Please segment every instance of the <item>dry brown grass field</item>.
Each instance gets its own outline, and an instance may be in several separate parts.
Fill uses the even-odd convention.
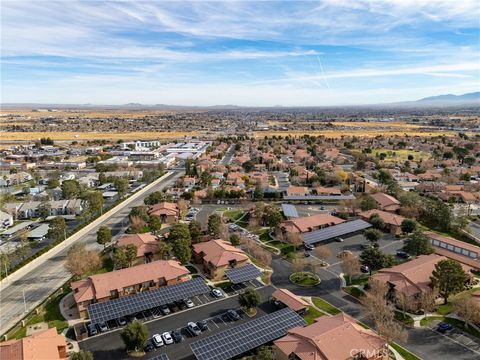
[[[0,134],[0,140],[5,141],[34,141],[44,137],[49,137],[53,140],[117,140],[121,139],[125,140],[144,139],[171,139],[195,136],[202,135],[196,132],[131,132],[113,133],[101,132],[103,133],[95,132],[4,132]]]
[[[371,130],[361,129],[359,130],[342,130],[306,131],[259,131],[254,133],[256,137],[273,136],[288,136],[286,135],[295,136],[309,135],[316,136],[324,136],[330,138],[336,138],[353,136],[366,137],[387,136],[392,137],[397,136],[402,137],[406,135],[413,137],[414,136],[423,137],[446,136],[453,136],[457,135],[453,132],[444,131],[440,132],[424,132],[407,129],[404,132],[397,129],[390,131],[383,129],[373,129]]]

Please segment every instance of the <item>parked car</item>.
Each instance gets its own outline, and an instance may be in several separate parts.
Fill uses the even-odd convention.
[[[396,252],[396,256],[397,256],[401,258],[408,259],[410,256],[407,252],[399,250],[397,251]]]
[[[177,309],[183,310],[187,308],[187,306],[184,302],[183,300],[178,300],[180,301],[175,301],[175,305],[179,308]]]
[[[158,334],[156,334],[152,336],[152,340],[155,347],[158,348],[164,345],[164,343],[162,337]]]
[[[199,327],[202,332],[207,330],[209,329],[208,326],[207,322],[204,320],[202,321],[197,322],[197,326]]]
[[[211,292],[211,295],[216,298],[220,298],[224,297],[224,293],[219,289],[217,288],[213,288]]]
[[[178,308],[177,304],[173,303],[169,304],[168,303],[168,307],[171,312],[174,313],[178,311],[179,311],[179,306]]]
[[[344,242],[344,239],[340,237],[335,237],[335,241],[338,242]]]
[[[240,319],[240,315],[235,310],[231,309],[229,309],[226,313],[227,318],[232,321],[236,321]]]
[[[104,322],[102,322],[98,324],[98,329],[99,327],[100,332],[104,332],[108,331],[108,325]]]
[[[144,351],[147,353],[153,351],[155,348],[153,341],[150,339],[148,339],[146,344],[144,348]]]
[[[166,345],[173,344],[174,341],[170,333],[169,332],[165,332],[161,335],[163,340]]]
[[[98,332],[97,327],[93,324],[89,323],[88,325],[87,323],[87,328],[88,334],[89,336],[93,336],[97,334]]]
[[[304,243],[304,248],[307,250],[314,250],[315,247],[313,245],[306,243]]]
[[[360,269],[362,273],[369,273],[370,271],[369,267],[365,265],[362,265]]]
[[[193,301],[187,298],[185,299],[183,299],[183,303],[185,304],[187,308],[191,308],[195,306],[194,305]]]
[[[128,323],[127,322],[125,317],[121,317],[117,319],[117,324],[120,326],[124,326]]]
[[[201,334],[201,330],[200,329],[197,325],[197,324],[193,322],[189,322],[187,325],[187,331],[193,336],[197,336]]]
[[[310,253],[306,251],[304,253],[305,258],[306,257],[310,257]]]
[[[170,314],[170,310],[168,306],[166,305],[162,305],[160,306],[159,307],[159,308],[163,315],[167,315]]]
[[[442,322],[440,323],[439,323],[437,327],[437,331],[444,333],[453,329],[452,325],[451,325],[447,323]]]
[[[179,330],[173,330],[171,334],[172,337],[175,342],[175,343],[179,343],[184,341],[185,339],[184,337]]]

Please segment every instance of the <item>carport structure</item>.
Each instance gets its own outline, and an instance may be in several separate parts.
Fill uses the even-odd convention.
[[[234,284],[238,284],[253,280],[261,276],[261,272],[255,265],[251,264],[247,264],[247,265],[236,268],[229,269],[225,271],[225,274],[230,281]]]
[[[371,224],[361,219],[355,220],[332,226],[318,230],[303,234],[303,239],[304,243],[312,245],[332,239],[336,237],[340,237],[362,231],[372,226]]]
[[[286,335],[288,331],[293,328],[306,325],[306,321],[294,311],[289,308],[285,308],[272,313],[257,318],[219,333],[215,334],[194,342],[190,346],[195,356],[199,360],[221,360],[233,358],[249,351],[259,346],[270,342]]]
[[[195,296],[207,293],[211,290],[206,284],[202,278],[195,279],[149,291],[142,292],[134,295],[117,299],[111,300],[107,302],[93,304],[88,307],[89,316],[93,324],[97,324],[122,317],[138,313],[152,308]]]

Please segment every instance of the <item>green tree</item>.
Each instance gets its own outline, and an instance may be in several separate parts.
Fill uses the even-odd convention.
[[[404,219],[401,224],[401,231],[408,234],[414,232],[417,228],[417,224],[415,220],[409,219]]]
[[[123,248],[116,248],[114,251],[114,257],[113,255],[114,264],[114,268],[116,269],[120,269],[128,267],[128,261],[127,257],[126,252]]]
[[[369,221],[375,229],[379,229],[380,230],[384,229],[385,225],[385,223],[383,219],[377,214],[375,213],[370,216]]]
[[[200,177],[199,182],[202,187],[206,187],[210,186],[212,179],[212,177],[210,173],[206,171],[205,171],[201,173]]]
[[[104,249],[105,249],[106,244],[110,242],[112,239],[112,233],[109,227],[105,226],[100,226],[100,227],[97,232],[97,243],[101,245],[103,245]]]
[[[437,199],[424,199],[421,210],[420,215],[420,219],[432,227],[436,228],[443,231],[448,231],[451,229],[454,218],[452,208],[448,205]]]
[[[269,205],[265,207],[264,212],[265,223],[269,226],[271,227],[275,227],[279,225],[283,220],[283,216],[277,207],[273,205]]]
[[[128,352],[134,351],[137,352],[142,352],[147,342],[149,336],[148,331],[145,325],[138,320],[134,320],[134,321],[124,327],[124,328],[120,334]]]
[[[247,288],[244,293],[240,294],[239,299],[238,297],[239,304],[240,306],[246,308],[248,312],[249,311],[257,307],[261,300],[261,297],[258,291],[252,288]]]
[[[366,249],[360,254],[360,257],[362,264],[368,266],[370,270],[370,272],[378,270],[383,268],[392,266],[394,262],[393,256],[384,254],[381,250],[375,247],[370,248]]]
[[[162,240],[160,240],[157,245],[158,247],[158,252],[160,259],[164,259],[168,257],[168,256],[172,250],[172,245]]]
[[[113,182],[113,184],[118,193],[120,197],[123,197],[126,193],[128,190],[129,186],[129,182],[127,178],[120,177],[116,177]]]
[[[165,201],[166,197],[164,193],[161,191],[155,191],[147,196],[144,200],[145,205],[152,205]]]
[[[100,172],[98,178],[99,184],[102,185],[108,182],[107,178],[104,172]]]
[[[230,236],[230,241],[233,246],[237,246],[240,245],[240,235],[239,235],[235,233]]]
[[[87,204],[86,211],[88,215],[92,216],[100,212],[102,212],[104,203],[103,194],[99,191],[88,191],[84,196],[85,201],[86,199]]]
[[[39,206],[38,209],[38,216],[42,219],[46,219],[50,214],[51,206],[49,202],[47,201],[42,201]]]
[[[59,187],[60,185],[60,183],[58,179],[49,179],[47,184],[47,188],[49,189],[53,189]]]
[[[262,346],[257,349],[255,359],[258,360],[274,360],[275,358],[273,351],[272,351],[271,347],[267,346]]]
[[[199,222],[196,220],[192,220],[188,225],[192,243],[198,243],[201,239],[203,235],[200,222]]]
[[[179,239],[174,242],[172,246],[173,251],[177,259],[183,264],[185,264],[189,262],[191,258],[192,254],[191,253],[191,242],[187,240],[181,240]]]
[[[374,198],[367,194],[365,194],[362,198],[360,203],[360,207],[362,211],[365,211],[375,209],[377,208],[377,204]]]
[[[76,180],[64,180],[61,185],[62,195],[63,199],[74,199],[78,197],[80,193],[80,185],[78,181]]]
[[[129,218],[131,219],[136,217],[141,219],[145,222],[148,222],[150,218],[149,213],[148,215],[148,210],[146,206],[138,206],[132,208],[129,214]]]
[[[78,352],[72,353],[71,357],[69,358],[72,360],[93,360],[93,354],[89,351],[81,350]]]
[[[454,260],[449,259],[445,260],[442,260],[437,263],[430,278],[432,287],[436,288],[444,300],[444,304],[447,304],[450,295],[463,291],[465,288],[465,283],[467,279],[467,275],[464,271],[460,263]]]
[[[434,250],[430,240],[423,232],[419,231],[415,231],[414,233],[410,235],[408,239],[406,239],[405,244],[403,248],[407,253],[413,256],[433,254]]]
[[[254,190],[253,194],[253,198],[257,200],[263,200],[264,196],[264,193],[263,188],[260,182],[257,182],[257,183]]]
[[[151,232],[155,233],[162,229],[162,224],[160,219],[158,216],[152,215],[153,216],[149,216],[149,218],[148,225],[151,231]]]
[[[370,241],[373,242],[378,242],[378,240],[380,240],[383,234],[382,233],[382,232],[376,229],[369,229],[364,232],[364,234],[365,238]]]
[[[215,213],[211,214],[208,218],[208,224],[207,229],[208,227],[208,233],[212,235],[217,238],[219,238],[221,234],[221,230],[222,220],[219,214]]]
[[[242,162],[242,166],[247,173],[252,171],[254,167],[254,163],[250,160],[247,161],[243,163]]]
[[[125,246],[126,261],[127,260],[129,266],[132,266],[132,263],[136,260],[138,249],[137,251],[137,246],[133,244],[129,244]]]
[[[191,236],[190,234],[188,225],[183,223],[178,223],[173,225],[170,229],[169,235],[168,238],[169,241],[174,242],[178,240],[182,240],[191,241]]]
[[[47,237],[53,240],[54,242],[64,240],[66,237],[66,226],[65,219],[62,217],[56,217],[50,222],[49,229],[47,235]]]

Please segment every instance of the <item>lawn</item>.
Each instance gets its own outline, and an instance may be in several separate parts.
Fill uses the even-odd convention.
[[[417,357],[417,356],[410,352],[406,349],[397,344],[392,342],[390,345],[391,346],[406,360],[421,360],[421,358]]]
[[[232,209],[223,212],[223,216],[233,222],[237,221],[241,218],[242,218],[245,213],[242,209]]]
[[[317,275],[310,272],[295,272],[290,275],[290,281],[291,281],[296,284],[302,286],[314,286],[320,283],[320,279]]]
[[[303,318],[308,322],[306,323],[310,324],[314,323],[316,318],[326,315],[313,307],[309,307],[308,311],[303,316]]]
[[[404,324],[413,326],[414,322],[414,319],[410,316],[407,314],[403,314],[401,311],[395,310],[395,319],[404,323]]]
[[[270,241],[271,239],[269,235],[269,230],[267,229],[263,230],[262,231],[259,235],[259,237],[260,241],[265,242]]]
[[[340,310],[326,301],[322,299],[317,297],[313,297],[312,300],[315,306],[320,309],[332,315],[335,315],[341,312],[341,310]]]
[[[453,304],[449,302],[446,304],[439,305],[436,312],[441,315],[446,315],[452,312],[453,310]]]
[[[49,328],[56,327],[59,333],[68,327],[68,323],[63,317],[60,312],[59,305],[60,301],[68,292],[63,292],[51,298],[51,300],[47,302],[43,308],[41,308],[39,314],[34,315],[26,321],[26,325],[28,325],[17,330],[12,334],[9,334],[9,340],[14,338],[18,339],[22,338],[26,336],[26,330],[27,326],[42,322],[47,322],[49,327]]]
[[[421,159],[425,160],[430,158],[430,155],[428,153],[409,150],[401,149],[397,150],[383,149],[374,149],[371,153],[375,156],[380,156],[381,152],[387,155],[385,159],[387,161],[404,161],[408,160],[408,156],[411,155],[413,156],[413,161],[417,161]]]
[[[363,285],[367,283],[369,279],[369,276],[367,275],[360,275],[362,276],[354,277],[350,279],[347,277],[346,276],[346,281],[348,286],[355,285]]]
[[[420,325],[422,326],[426,326],[431,322],[436,320],[440,320],[440,321],[444,320],[444,317],[442,316],[428,316],[426,317],[421,319],[420,321]]]

